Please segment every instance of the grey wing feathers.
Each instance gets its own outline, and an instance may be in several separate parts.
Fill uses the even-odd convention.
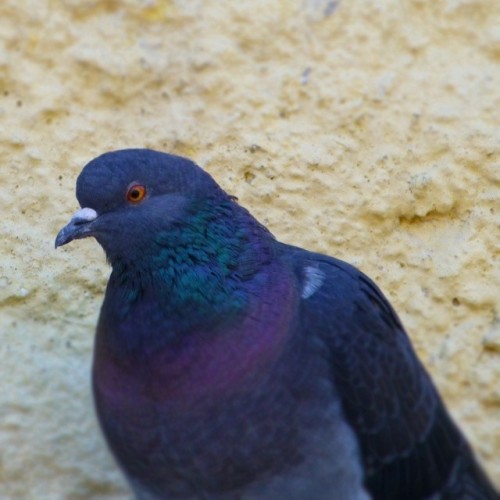
[[[333,381],[340,396],[347,421],[357,433],[365,471],[365,486],[374,499],[397,499],[414,500],[426,498],[487,499],[499,498],[477,463],[467,442],[449,415],[431,379],[417,357],[398,317],[384,296],[372,281],[352,266],[332,258],[297,250],[293,258],[296,269],[315,265],[325,276],[323,284],[313,295],[302,301],[301,316],[302,326],[308,333],[322,336],[328,346]]]

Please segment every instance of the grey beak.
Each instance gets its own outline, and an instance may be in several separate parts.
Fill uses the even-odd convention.
[[[90,208],[82,208],[75,213],[68,224],[60,230],[56,238],[55,243],[56,248],[64,245],[75,239],[83,238],[92,235],[92,222],[96,219],[98,215],[96,211]]]

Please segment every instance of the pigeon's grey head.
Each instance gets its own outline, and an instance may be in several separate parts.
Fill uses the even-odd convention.
[[[211,177],[193,162],[185,158],[146,149],[127,149],[103,154],[86,165],[77,180],[76,195],[81,207],[57,236],[55,244],[57,248],[73,240],[90,236],[95,237],[105,250],[108,256],[133,253],[134,248],[146,247],[151,244],[151,239],[177,221],[182,220],[188,210],[193,211],[193,205],[209,199],[229,198]]]

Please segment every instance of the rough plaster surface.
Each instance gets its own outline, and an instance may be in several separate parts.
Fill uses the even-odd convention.
[[[0,499],[123,499],[131,495],[108,453],[95,421],[89,383],[93,331],[109,270],[98,244],[87,239],[54,252],[53,237],[77,207],[74,195],[75,179],[84,163],[105,150],[145,146],[190,156],[206,168],[282,240],[349,260],[377,280],[399,312],[421,356],[492,477],[500,486],[500,4],[497,0],[330,1],[314,0],[266,1],[2,0],[0,7],[0,183],[2,190],[0,285],[0,409]]]

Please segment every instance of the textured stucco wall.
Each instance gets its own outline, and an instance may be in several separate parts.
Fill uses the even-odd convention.
[[[0,499],[129,498],[129,493],[103,442],[94,419],[89,383],[93,330],[109,270],[100,247],[90,239],[54,252],[54,236],[76,208],[74,180],[85,162],[105,150],[145,146],[190,156],[206,168],[282,240],[337,256],[351,262],[376,279],[400,313],[419,352],[450,407],[496,482],[500,485],[500,6],[499,0],[385,0],[381,2],[304,0],[270,1],[1,0],[0,5],[0,173],[1,199],[0,342]]]

